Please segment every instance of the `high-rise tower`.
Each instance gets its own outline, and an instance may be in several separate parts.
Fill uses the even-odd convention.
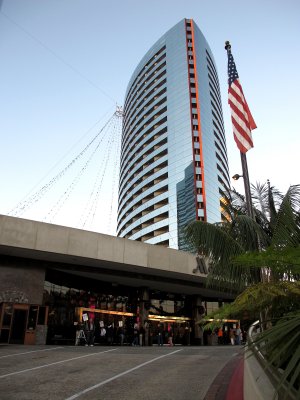
[[[222,212],[222,191],[230,187],[227,154],[218,77],[212,53],[204,36],[193,20],[183,19],[158,40],[143,57],[134,72],[128,85],[125,99],[120,172],[118,222],[118,236],[171,247],[185,249],[182,228],[191,220],[204,220],[210,222],[216,222],[225,218]]]

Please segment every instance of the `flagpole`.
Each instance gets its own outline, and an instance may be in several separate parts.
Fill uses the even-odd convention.
[[[243,176],[244,184],[245,195],[247,210],[247,214],[253,219],[254,219],[254,215],[253,211],[251,194],[250,185],[247,162],[246,154],[241,152],[240,151]]]
[[[249,175],[248,170],[246,153],[244,153],[240,151],[242,170],[243,174],[242,175],[244,182],[244,187],[246,204],[247,212],[248,216],[254,219],[254,215],[253,211],[251,194],[250,185]],[[225,47],[228,56],[231,49],[231,45],[229,41],[225,41]]]

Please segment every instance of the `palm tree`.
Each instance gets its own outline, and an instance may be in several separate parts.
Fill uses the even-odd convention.
[[[194,251],[210,260],[210,266],[208,278],[208,285],[234,291],[238,296],[234,302],[213,314],[215,318],[222,318],[242,315],[246,310],[251,317],[259,316],[263,323],[269,321],[268,328],[256,341],[264,350],[270,363],[278,368],[284,366],[284,372],[282,376],[282,382],[288,378],[290,386],[300,380],[300,272],[300,185],[291,186],[284,196],[268,183],[252,185],[252,196],[255,219],[251,219],[245,212],[246,208],[243,196],[234,191],[229,191],[225,194],[229,200],[226,204],[226,213],[229,217],[229,221],[216,224],[210,224],[198,221],[191,223],[186,229],[186,237]]]

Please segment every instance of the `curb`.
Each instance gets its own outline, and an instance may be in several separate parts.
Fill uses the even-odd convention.
[[[232,358],[223,368],[216,377],[209,388],[203,400],[243,400],[243,386],[244,364],[244,356],[243,352],[242,352]]]

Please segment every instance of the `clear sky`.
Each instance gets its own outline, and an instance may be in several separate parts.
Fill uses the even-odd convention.
[[[230,174],[241,173],[240,155],[233,139],[229,107],[227,103],[227,57],[224,47],[225,40],[230,40],[241,83],[249,106],[258,127],[253,133],[255,147],[247,153],[250,182],[270,180],[272,185],[285,192],[290,184],[299,184],[300,119],[300,0],[205,1],[197,0],[3,0],[0,12],[0,108],[1,112],[0,125],[1,144],[0,151],[0,179],[1,185],[0,214],[6,214],[30,193],[34,193],[68,165],[97,133],[112,114],[116,103],[122,106],[127,84],[137,64],[150,47],[169,29],[183,18],[193,18],[205,36],[214,54],[219,76],[228,151]],[[86,224],[84,228],[106,233],[114,233],[116,214],[117,181],[113,172],[115,165],[112,155],[105,160],[110,150],[111,155],[117,154],[117,141],[113,144],[101,144],[97,154],[98,162],[103,164],[102,170],[94,167],[94,178],[85,167],[82,183],[76,185],[78,193],[72,202],[70,195],[53,220],[45,218],[76,176],[52,187],[43,206],[37,203],[22,217],[78,227],[82,211],[89,203],[80,197],[92,192],[87,183],[95,186],[99,203],[93,224]],[[241,179],[234,187],[243,193]],[[104,178],[109,181],[104,186]]]

